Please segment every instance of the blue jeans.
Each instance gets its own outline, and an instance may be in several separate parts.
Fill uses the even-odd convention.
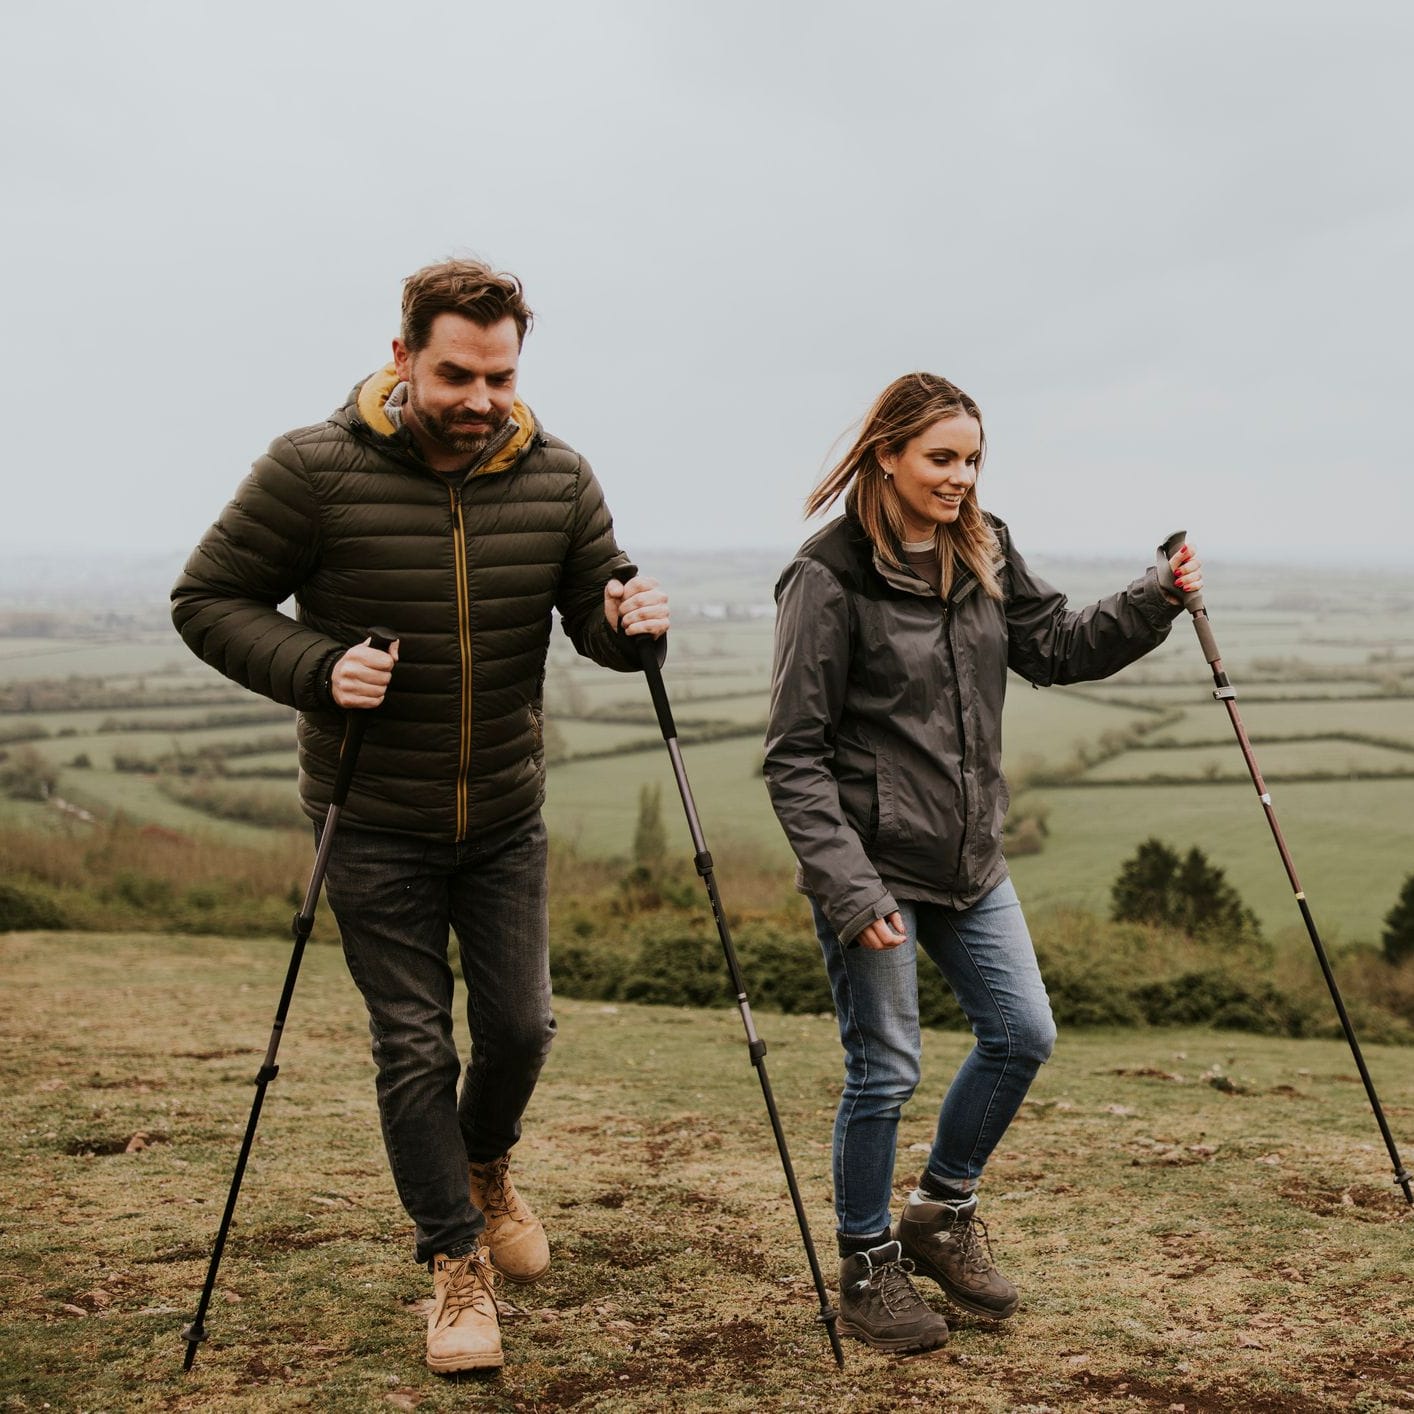
[[[908,940],[889,951],[842,946],[813,900],[816,927],[833,992],[845,1056],[845,1082],[834,1127],[833,1170],[837,1223],[841,1237],[873,1237],[888,1228],[899,1113],[919,1082],[921,1043],[918,1013],[917,972],[919,945],[941,972],[971,1023],[977,1043],[955,1075],[942,1105],[926,1173],[936,1182],[969,1192],[976,1186],[986,1162],[1014,1116],[1038,1070],[1051,1054],[1057,1035],[1028,930],[1013,886],[1008,879],[969,909],[955,910],[924,902],[898,902]]]
[[[326,874],[326,892],[340,929],[347,965],[368,1007],[381,1127],[397,1192],[416,1229],[417,1261],[472,1244],[485,1222],[469,1200],[467,1165],[504,1155],[521,1135],[520,1122],[555,1034],[549,979],[545,826],[537,814],[523,831],[493,845],[451,844],[345,826],[336,831]],[[453,973],[448,961],[449,928],[458,939],[471,1047],[464,1078],[453,1034]]]

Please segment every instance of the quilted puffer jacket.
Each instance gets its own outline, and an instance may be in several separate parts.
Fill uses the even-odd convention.
[[[328,678],[339,657],[374,625],[388,626],[400,637],[400,656],[384,706],[370,717],[343,822],[448,841],[488,838],[525,820],[543,801],[542,686],[554,608],[578,651],[611,668],[629,672],[637,665],[603,618],[603,587],[625,564],[599,484],[582,456],[543,431],[524,403],[515,403],[512,439],[457,484],[427,467],[406,430],[393,425],[383,408],[396,380],[389,367],[360,385],[328,420],[277,438],[189,558],[172,594],[174,621],[187,645],[205,661],[248,688],[297,708],[301,805],[310,819],[322,820],[331,795],[345,719],[332,700]],[[294,596],[293,618],[277,607]]]

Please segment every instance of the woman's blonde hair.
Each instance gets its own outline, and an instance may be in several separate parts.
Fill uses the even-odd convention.
[[[920,371],[900,377],[885,388],[866,415],[856,439],[844,457],[825,474],[806,499],[807,518],[829,507],[843,493],[847,512],[860,523],[886,564],[903,569],[899,547],[906,534],[897,496],[884,474],[879,455],[898,456],[910,441],[940,419],[963,415],[976,419],[981,435],[977,471],[985,458],[986,440],[980,410],[974,400],[946,379]],[[972,571],[984,592],[995,599],[1003,597],[998,575],[1000,547],[996,536],[981,510],[974,492],[963,499],[956,521],[940,525],[937,541],[943,597],[949,593],[960,571],[959,563]]]

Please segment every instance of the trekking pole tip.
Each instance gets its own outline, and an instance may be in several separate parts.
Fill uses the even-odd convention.
[[[844,1353],[837,1329],[838,1311],[827,1304],[823,1304],[815,1319],[824,1324],[838,1368],[843,1369],[845,1365]]]
[[[207,1339],[207,1333],[204,1326],[194,1323],[183,1328],[182,1337],[187,1342],[183,1365],[183,1370],[188,1371],[192,1368],[197,1350],[201,1342]]]

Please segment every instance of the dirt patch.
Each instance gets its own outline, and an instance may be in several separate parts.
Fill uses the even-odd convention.
[[[743,1372],[753,1371],[765,1364],[773,1363],[776,1357],[775,1347],[766,1329],[761,1323],[749,1318],[734,1318],[679,1338],[673,1344],[673,1356],[694,1370],[726,1363]]]
[[[87,1137],[72,1140],[62,1146],[62,1152],[75,1157],[105,1157],[135,1153],[157,1144],[169,1142],[169,1135],[153,1131],[138,1131],[118,1137],[99,1138]]]
[[[1203,1414],[1329,1414],[1333,1406],[1325,1400],[1316,1401],[1297,1395],[1267,1397],[1245,1389],[1228,1392],[1208,1386],[1200,1387],[1183,1380],[1166,1383],[1136,1375],[1114,1376],[1081,1374],[1072,1381],[1075,1390],[1090,1396],[1110,1396],[1161,1409],[1183,1409]]]
[[[1408,1221],[1413,1210],[1404,1200],[1400,1192],[1392,1185],[1388,1188],[1357,1184],[1346,1187],[1319,1187],[1303,1184],[1291,1184],[1281,1190],[1282,1197],[1304,1211],[1323,1217],[1347,1217],[1366,1222],[1385,1223]]]
[[[131,1077],[116,1079],[106,1079],[94,1077],[86,1082],[86,1087],[90,1089],[105,1090],[128,1089],[140,1093],[145,1093],[158,1090],[165,1090],[169,1085],[165,1079],[154,1077]]]

